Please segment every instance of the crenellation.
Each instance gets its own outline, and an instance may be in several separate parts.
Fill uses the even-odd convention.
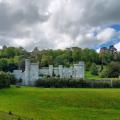
[[[54,70],[53,65],[49,65],[49,75],[52,77],[54,73],[53,74]]]
[[[84,66],[84,62],[79,62],[78,64],[74,64],[74,66],[69,68],[67,67],[62,66],[64,65],[60,65],[57,67],[52,66],[54,65],[49,65],[49,67],[44,67],[39,69],[39,63],[31,63],[29,59],[26,59],[25,62],[25,71],[23,72],[20,70],[14,70],[13,74],[14,74],[17,79],[21,79],[23,80],[22,84],[25,85],[34,85],[35,81],[41,78],[40,77],[40,76],[45,77],[43,76],[57,77],[59,76],[61,78],[73,78],[75,79],[84,78],[84,70],[85,70]]]

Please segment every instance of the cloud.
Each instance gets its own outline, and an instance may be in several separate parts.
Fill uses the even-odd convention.
[[[116,47],[118,51],[120,51],[120,42],[116,44],[115,47],[115,49]]]
[[[117,35],[117,31],[116,33],[115,29],[109,28],[107,28],[103,30],[97,35],[97,39],[102,40],[104,42],[107,40],[109,40]]]
[[[86,47],[93,48],[98,45],[118,35],[117,31],[113,28],[108,27],[114,24],[116,24],[120,22],[120,14],[119,16],[120,8],[120,1],[118,0],[92,0],[92,4],[90,0],[31,0],[25,0],[27,1],[21,0],[1,0],[0,3],[0,38],[0,44],[2,45],[7,44],[5,45],[16,46],[22,46],[29,50],[30,50],[37,46],[38,48],[43,49],[54,48],[52,49],[64,48],[74,46],[76,46],[84,48]]]

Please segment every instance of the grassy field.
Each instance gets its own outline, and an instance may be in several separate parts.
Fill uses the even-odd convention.
[[[106,80],[104,79],[109,80],[120,80],[120,78],[102,78],[98,75],[92,75],[90,71],[86,71],[85,74],[85,79],[90,80]]]
[[[7,112],[0,112],[0,120],[32,120],[29,118],[25,117],[12,114],[11,115]]]
[[[86,71],[85,74],[85,79],[93,80],[97,80],[102,79],[98,76],[100,75],[92,75],[90,71]]]
[[[12,88],[0,90],[0,111],[7,112],[12,111],[12,113],[17,115],[24,116],[29,118],[33,118],[35,120],[120,120],[120,89],[50,89],[34,88],[26,87],[18,88],[12,87]],[[0,120],[11,120],[6,114],[1,114],[0,112]],[[4,116],[4,119],[1,118]],[[17,119],[12,119],[15,120]],[[6,115],[6,119],[5,118]]]

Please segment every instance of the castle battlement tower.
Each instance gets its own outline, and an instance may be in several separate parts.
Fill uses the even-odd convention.
[[[39,80],[39,63],[31,63],[29,59],[26,59],[25,62],[25,76],[24,85],[34,85],[34,83],[38,78]]]
[[[25,61],[25,78],[24,85],[28,85],[30,80],[30,61],[31,60],[27,59]]]

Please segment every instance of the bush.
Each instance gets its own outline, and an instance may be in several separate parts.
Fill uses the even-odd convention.
[[[60,79],[62,78],[48,78],[44,79],[40,79],[36,81],[35,86],[38,87],[53,88],[90,88],[91,86],[91,82],[90,81],[86,81],[82,79],[77,79],[67,78],[69,79],[64,78]]]
[[[112,83],[110,79],[108,80],[88,80],[76,79],[68,78],[70,79],[62,78],[63,79],[57,78],[46,78],[44,79],[40,79],[36,81],[35,85],[36,87],[51,88],[112,88],[110,87],[116,88],[120,88],[120,82],[119,78],[118,80],[112,80]]]
[[[108,64],[106,68],[104,68],[100,75],[102,78],[108,78],[106,77],[111,78],[118,78],[120,75],[120,62],[110,62],[112,63]]]
[[[93,63],[90,69],[92,75],[98,75],[98,69],[96,64],[94,63]]]
[[[100,77],[103,78],[108,78],[108,69],[105,67],[100,74]]]
[[[69,79],[64,78],[60,79],[61,78],[46,78],[44,79],[40,79],[36,81],[35,86],[38,87],[53,88],[74,88],[85,87],[83,88],[87,87],[90,87],[89,83],[81,79],[75,79],[67,78]]]
[[[0,88],[3,88],[10,87],[10,77],[8,73],[0,72]]]
[[[111,83],[110,82],[98,81],[94,81],[93,88],[111,88]]]
[[[120,80],[113,80],[113,88],[120,88]]]

